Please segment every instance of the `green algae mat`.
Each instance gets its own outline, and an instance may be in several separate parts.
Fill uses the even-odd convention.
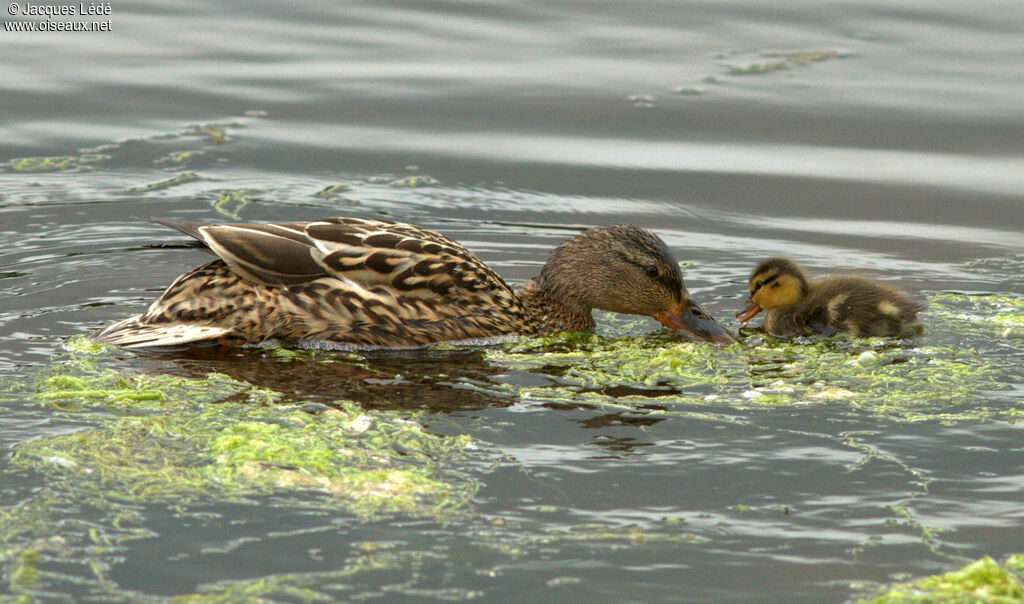
[[[963,343],[973,338],[983,342],[987,348],[1017,350],[1024,341],[1024,301],[1007,297],[946,294],[933,296],[924,320],[957,344],[940,345],[880,338],[857,338],[843,335],[821,338],[776,339],[751,331],[746,341],[723,350],[667,337],[603,337],[590,333],[563,334],[527,340],[488,352],[488,359],[497,366],[553,376],[558,383],[539,387],[505,387],[505,393],[532,402],[567,402],[617,406],[660,413],[695,412],[703,407],[728,405],[733,407],[830,405],[848,407],[904,421],[939,419],[948,421],[985,419],[994,415],[1013,417],[1024,407],[998,405],[995,410],[978,404],[979,394],[988,399],[1017,401],[1020,395],[1012,389],[1022,378],[1018,358],[997,355]]]
[[[0,507],[0,534],[5,545],[0,557],[4,562],[11,592],[32,598],[46,596],[46,585],[62,575],[39,562],[72,559],[87,566],[101,592],[126,598],[104,576],[125,543],[151,536],[142,526],[142,506],[160,504],[182,509],[212,501],[249,503],[295,511],[338,510],[364,522],[386,516],[423,517],[441,521],[466,509],[478,487],[476,481],[459,469],[457,460],[476,454],[477,446],[468,435],[440,436],[426,432],[411,414],[366,410],[341,399],[330,405],[299,400],[283,401],[282,395],[213,372],[201,379],[164,375],[126,374],[104,366],[110,351],[77,337],[68,343],[69,358],[40,372],[35,381],[35,400],[53,410],[54,422],[68,424],[65,433],[30,440],[16,446],[9,463],[14,470],[42,476],[42,487],[16,504]],[[87,508],[101,520],[76,518],[74,510]]]
[[[955,571],[927,577],[895,586],[876,597],[866,600],[858,600],[858,604],[1014,604],[1024,601],[1024,555],[1011,556],[1001,565],[990,557],[984,557]]]
[[[94,492],[137,501],[185,501],[204,496],[231,499],[257,493],[307,490],[325,494],[324,504],[337,505],[361,517],[392,513],[438,516],[466,505],[476,488],[472,482],[444,472],[453,459],[476,446],[468,436],[442,437],[426,433],[412,418],[388,412],[367,412],[345,399],[330,405],[300,401],[281,402],[279,394],[215,373],[199,379],[160,375],[124,375],[102,367],[90,356],[102,354],[102,348],[78,337],[68,344],[73,357],[37,380],[37,399],[60,411],[59,416],[97,422],[97,426],[50,438],[32,440],[18,447],[13,459],[16,464],[74,480],[77,488],[88,485]]]
[[[67,342],[64,357],[38,372],[30,384],[7,383],[4,396],[30,396],[61,428],[14,446],[9,466],[35,481],[30,493],[0,506],[0,529],[5,545],[0,555],[13,597],[44,598],[53,585],[69,580],[67,566],[85,567],[90,593],[133,598],[112,579],[126,547],[154,536],[144,523],[145,509],[159,505],[186,516],[211,504],[251,506],[317,514],[327,511],[369,524],[399,518],[442,526],[452,523],[475,527],[466,547],[511,560],[574,543],[618,549],[689,548],[697,552],[714,542],[671,515],[652,526],[579,519],[554,525],[516,523],[481,513],[477,505],[481,484],[502,461],[501,449],[462,431],[427,429],[422,411],[373,408],[345,398],[306,398],[301,391],[282,392],[212,371],[200,377],[124,369],[125,354],[78,337]],[[619,417],[681,418],[694,421],[735,421],[736,414],[781,412],[809,407],[903,423],[938,422],[946,424],[1015,419],[1024,409],[1019,348],[1024,339],[1024,302],[1007,296],[932,295],[925,323],[944,332],[923,342],[840,337],[779,340],[747,331],[744,344],[721,348],[686,342],[671,336],[579,333],[515,340],[481,350],[439,345],[427,354],[472,354],[480,371],[451,379],[450,388],[479,392],[500,405],[591,409]],[[367,542],[330,570],[211,584],[181,601],[271,598],[322,600],[337,597],[326,585],[423,563],[423,552],[409,553],[392,544]],[[959,570],[886,588],[864,588],[870,602],[1010,602],[1021,596],[1019,555],[1001,565],[986,557]],[[257,352],[260,362],[283,363],[308,371],[356,371],[362,381],[396,385],[408,379],[366,356],[270,348]],[[922,544],[937,553],[935,531],[912,516],[912,503],[927,492],[926,488],[892,509],[892,518],[905,520]],[[788,506],[759,510],[737,503],[732,514],[790,514]],[[451,599],[470,599],[480,594],[469,588],[446,592]],[[538,515],[564,513],[556,507],[538,506]],[[488,379],[495,374],[532,379]],[[885,457],[878,451],[867,451],[867,459]]]

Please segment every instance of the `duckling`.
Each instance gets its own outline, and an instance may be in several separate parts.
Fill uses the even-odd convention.
[[[151,219],[193,237],[192,241],[151,247],[187,247],[209,252],[219,259],[180,275],[145,312],[95,331],[91,339],[128,348],[173,347],[203,343],[252,346],[272,341],[310,347],[411,347],[434,343],[518,334],[533,335],[593,328],[592,309],[648,316],[695,339],[725,344],[737,339],[690,299],[677,263],[662,240],[649,231],[628,224],[587,229],[556,248],[538,276],[518,292],[459,243],[437,232],[409,224],[362,218],[332,218],[318,221],[269,224],[217,224]]]
[[[828,276],[810,283],[798,264],[787,258],[771,258],[760,263],[749,278],[750,306],[736,315],[744,324],[763,310],[767,310],[763,328],[770,333],[783,336],[801,334],[824,333],[828,335],[841,331],[858,336],[897,336],[908,337],[920,333],[922,328],[916,318],[921,306],[896,288],[858,276]]]

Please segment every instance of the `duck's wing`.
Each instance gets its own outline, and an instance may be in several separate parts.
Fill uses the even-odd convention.
[[[381,220],[343,217],[315,221],[268,224],[212,224],[162,219],[152,220],[195,238],[205,248],[222,259],[236,273],[252,282],[276,286],[297,285],[330,276],[340,281],[338,288],[384,286],[394,289],[398,295],[418,298],[474,297],[478,294],[501,298],[513,297],[513,291],[498,274],[484,264],[463,246],[438,232],[408,224]]]
[[[524,319],[521,303],[505,282],[461,245],[436,232],[404,224],[373,220],[342,218],[309,222],[273,224],[208,224],[163,220],[159,222],[186,234],[221,259],[180,276],[146,312],[95,333],[93,339],[129,347],[175,346],[224,339],[257,344],[271,338],[291,342],[328,342],[392,346],[403,346],[515,333]]]
[[[207,224],[195,222],[151,218],[150,220],[177,230],[194,238],[210,252],[221,258],[233,271],[253,282],[276,286],[284,286],[300,284],[327,275],[326,271],[312,257],[313,244],[305,234],[304,229],[308,223],[300,222],[269,224]]]
[[[513,291],[498,274],[479,260],[462,245],[437,232],[407,224],[360,218],[335,218],[307,223],[304,228],[305,235],[314,246],[311,256],[326,273],[344,282],[366,286],[383,285],[393,289],[399,297],[473,299],[483,296],[511,299]]]

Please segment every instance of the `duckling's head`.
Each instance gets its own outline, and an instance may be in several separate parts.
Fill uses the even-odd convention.
[[[771,258],[760,263],[749,278],[750,306],[736,315],[744,324],[765,309],[787,307],[797,304],[807,296],[809,288],[808,281],[801,268],[794,262],[786,258]]]
[[[614,312],[652,316],[666,326],[698,339],[724,344],[736,341],[735,337],[692,301],[684,285],[679,266],[663,241],[651,232],[632,225],[612,225],[589,229],[566,241],[553,251],[536,282],[537,286],[563,305],[577,312],[589,314],[593,308]]]

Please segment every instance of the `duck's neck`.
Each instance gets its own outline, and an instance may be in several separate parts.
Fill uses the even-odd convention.
[[[560,331],[589,329],[595,326],[591,310],[581,305],[560,299],[544,288],[542,280],[538,278],[529,282],[522,291],[518,292],[518,296],[523,305],[534,335],[550,333]]]

